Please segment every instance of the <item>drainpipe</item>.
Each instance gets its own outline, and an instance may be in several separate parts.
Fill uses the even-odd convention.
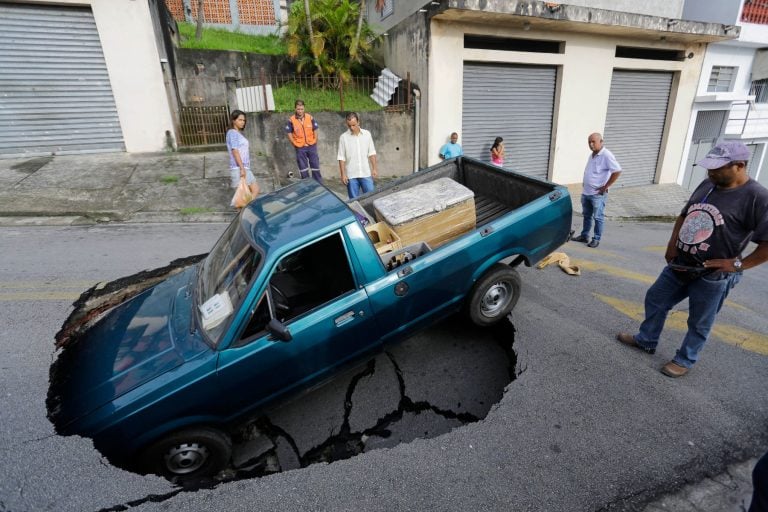
[[[419,168],[419,164],[420,150],[419,146],[420,136],[420,93],[419,89],[413,89],[414,103],[414,148],[413,173],[418,172]]]

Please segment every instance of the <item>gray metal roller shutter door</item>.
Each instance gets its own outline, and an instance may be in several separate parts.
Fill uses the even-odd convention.
[[[606,147],[613,152],[622,168],[622,174],[615,186],[645,185],[653,182],[659,156],[666,118],[673,74],[666,72],[621,71],[614,70],[612,79],[604,138]]]
[[[0,3],[0,155],[40,155],[124,150],[122,133],[97,30],[90,8],[7,4]]]
[[[496,136],[501,136],[505,143],[505,167],[530,176],[546,179],[548,174],[556,76],[556,67],[551,67],[465,63],[463,73],[462,125],[460,139],[465,155],[490,162],[490,148]],[[446,140],[453,127],[444,127]]]

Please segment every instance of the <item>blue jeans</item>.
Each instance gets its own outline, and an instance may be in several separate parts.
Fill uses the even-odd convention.
[[[349,178],[347,186],[348,195],[349,199],[353,199],[359,196],[374,191],[374,181],[372,177],[365,177],[363,178]]]
[[[716,317],[722,306],[730,290],[737,284],[741,277],[741,273],[729,273],[719,272],[701,277],[687,283],[678,272],[666,267],[651,287],[647,291],[645,299],[645,317],[635,338],[638,344],[646,348],[656,348],[668,314],[671,308],[686,298],[689,300],[688,330],[673,360],[679,365],[688,368],[692,367],[698,358],[698,354],[705,344]]]
[[[592,228],[593,218],[595,226],[593,239],[600,241],[604,223],[604,211],[607,194],[586,195],[582,194],[581,201],[583,216],[583,228],[581,234],[582,237],[589,238],[589,234]]]

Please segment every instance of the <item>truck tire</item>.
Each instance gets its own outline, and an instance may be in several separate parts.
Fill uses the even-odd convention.
[[[517,271],[504,264],[496,263],[476,283],[471,291],[467,305],[467,312],[471,320],[477,325],[482,327],[489,326],[504,319],[514,308],[520,296],[521,282]]]
[[[216,429],[205,427],[182,430],[171,434],[153,444],[141,453],[138,462],[142,472],[156,474],[178,482],[190,481],[201,478],[213,476],[227,467],[230,461],[232,450],[231,440],[227,435]]]

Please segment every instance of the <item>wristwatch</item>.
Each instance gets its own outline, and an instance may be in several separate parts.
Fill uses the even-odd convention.
[[[734,269],[738,270],[739,272],[742,268],[742,262],[739,257],[736,257],[733,262],[732,264]]]

